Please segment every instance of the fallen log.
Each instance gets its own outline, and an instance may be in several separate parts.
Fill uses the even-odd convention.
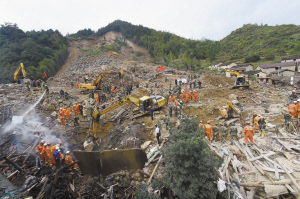
[[[155,172],[162,160],[162,156],[161,156],[153,171],[147,183],[149,185],[150,184]]]
[[[241,186],[252,187],[264,187],[264,184],[248,183],[240,183]]]
[[[19,166],[19,165],[8,158],[6,157],[4,157],[4,158],[7,162],[13,166],[18,170],[21,172],[22,172],[22,168],[20,167]]]

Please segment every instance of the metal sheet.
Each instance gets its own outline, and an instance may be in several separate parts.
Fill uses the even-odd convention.
[[[123,150],[108,150],[101,152],[97,152],[75,151],[73,152],[77,160],[79,160],[78,166],[84,175],[97,175],[101,174],[105,176],[123,169],[142,169],[147,161],[146,152],[142,149],[127,149]]]

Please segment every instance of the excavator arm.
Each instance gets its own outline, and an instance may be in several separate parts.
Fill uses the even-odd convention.
[[[227,113],[231,113],[231,109],[233,109],[239,116],[240,114],[241,120],[244,126],[244,117],[242,112],[239,108],[232,104],[232,102],[228,102],[228,104]]]
[[[130,102],[134,103],[137,106],[139,106],[139,99],[137,98],[131,97],[130,95],[130,97],[120,100],[119,100],[115,103],[109,107],[100,112],[100,115],[103,115],[107,113],[108,112],[112,111],[121,106]],[[112,101],[111,103],[113,103]]]
[[[94,81],[94,86],[96,86],[96,88],[100,88],[102,87],[101,83],[101,79],[105,77],[111,76],[113,75],[117,75],[118,73],[120,81],[123,82],[123,78],[124,74],[122,69],[121,68],[119,72],[115,72],[103,73],[98,76]]]
[[[22,71],[23,76],[25,79],[26,75],[25,69],[23,63],[22,64],[21,62],[20,67],[18,67],[14,73],[14,80],[18,81],[16,80],[20,79],[18,77],[21,71]]]
[[[82,89],[89,89],[87,90],[94,89],[98,89],[102,88],[101,78],[102,80],[102,78],[114,75],[119,75],[120,82],[124,82],[123,81],[124,74],[122,69],[121,68],[119,72],[113,72],[103,73],[99,74],[97,78],[93,80],[91,84],[79,84],[79,88]]]
[[[227,71],[229,70],[225,71],[225,72],[229,72],[229,73],[237,75],[238,78],[240,75],[240,73],[235,71]]]

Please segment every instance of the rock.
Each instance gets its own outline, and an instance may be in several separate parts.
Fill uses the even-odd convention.
[[[52,117],[56,117],[57,115],[57,113],[58,112],[54,111],[50,114]]]
[[[92,141],[88,140],[83,143],[84,149],[86,151],[92,151],[94,146],[94,143]]]
[[[230,94],[229,96],[229,100],[237,100],[237,98],[238,96],[234,94]]]

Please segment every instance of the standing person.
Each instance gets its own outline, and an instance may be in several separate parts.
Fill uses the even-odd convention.
[[[43,162],[44,162],[44,158],[42,154],[44,148],[45,140],[42,140],[38,146],[37,145],[37,149],[36,152],[39,153],[40,161]]]
[[[221,142],[224,143],[224,140],[225,142],[228,135],[228,129],[227,129],[225,124],[221,123]]]
[[[70,109],[67,107],[65,107],[64,112],[66,116],[67,121],[68,120],[71,119]]]
[[[251,126],[250,125],[250,121],[249,123],[247,120],[246,125],[243,130],[244,135],[245,133],[244,144],[247,144],[248,140],[249,138],[252,145],[254,143],[253,140],[253,136],[255,132],[253,127]]]
[[[211,127],[209,120],[205,126],[206,132],[207,139],[208,138],[211,142],[212,138],[212,125]]]
[[[157,121],[157,125],[160,130],[161,128],[161,123],[158,119]]]
[[[46,94],[49,94],[49,89],[47,85],[45,85]]]
[[[157,125],[156,123],[155,125],[156,129],[155,130],[155,134],[157,141],[158,144],[160,144],[160,140],[159,140],[161,133],[160,134],[160,129]]]
[[[231,125],[229,129],[229,132],[231,140],[231,145],[233,145],[233,138],[235,137],[237,141],[238,139],[238,131],[236,125],[235,127],[233,123],[231,123]]]
[[[152,106],[149,106],[149,109],[152,122],[153,120],[153,111]]]
[[[206,136],[205,125],[204,125],[202,120],[201,120],[198,126],[198,127],[200,130],[201,135],[203,135],[205,137]]]
[[[293,120],[295,116],[296,116],[297,110],[297,105],[296,107],[297,101],[294,101],[293,103],[288,106],[288,109],[289,113],[292,117]]]
[[[258,129],[259,125],[258,127],[258,120],[260,119],[260,115],[257,115],[254,119],[255,128]]]
[[[60,166],[60,162],[61,156],[59,150],[58,152],[59,147],[57,145],[56,148],[53,152],[53,157],[55,161],[56,167],[57,170]]]
[[[259,130],[259,134],[263,139],[265,134],[265,129],[267,125],[267,123],[265,119],[264,119],[262,115],[260,118],[260,120],[258,120]]]
[[[83,114],[83,118],[86,119],[87,119],[87,110],[86,106],[83,106],[83,111],[82,109]]]
[[[50,147],[51,143],[47,143],[46,147],[45,148],[45,163],[47,163],[48,162],[50,167],[52,167],[52,159],[51,148]]]
[[[96,103],[99,103],[99,97],[97,93],[96,94],[95,92],[94,97],[96,101]]]
[[[61,113],[60,111],[59,115],[60,116],[58,116],[62,126],[63,126],[67,125],[65,123],[65,117],[62,111]]]
[[[76,85],[77,89],[79,89],[79,85],[78,81],[76,81]]]
[[[169,114],[171,118],[172,116],[172,107],[173,107],[171,103],[169,105]]]
[[[73,163],[74,163],[71,156],[70,155],[70,151],[68,151],[66,152],[65,161],[67,165],[69,165]],[[71,166],[70,165],[69,170],[76,169],[77,165],[75,164]]]
[[[217,122],[215,125],[215,126],[212,127],[213,133],[213,138],[215,141],[216,143],[217,141],[217,140],[219,137],[219,127]]]
[[[175,85],[177,85],[177,79],[175,79]]]
[[[203,88],[202,87],[202,82],[200,80],[198,81],[199,89]]]
[[[83,115],[83,108],[82,104],[79,104],[79,109],[80,115]]]

